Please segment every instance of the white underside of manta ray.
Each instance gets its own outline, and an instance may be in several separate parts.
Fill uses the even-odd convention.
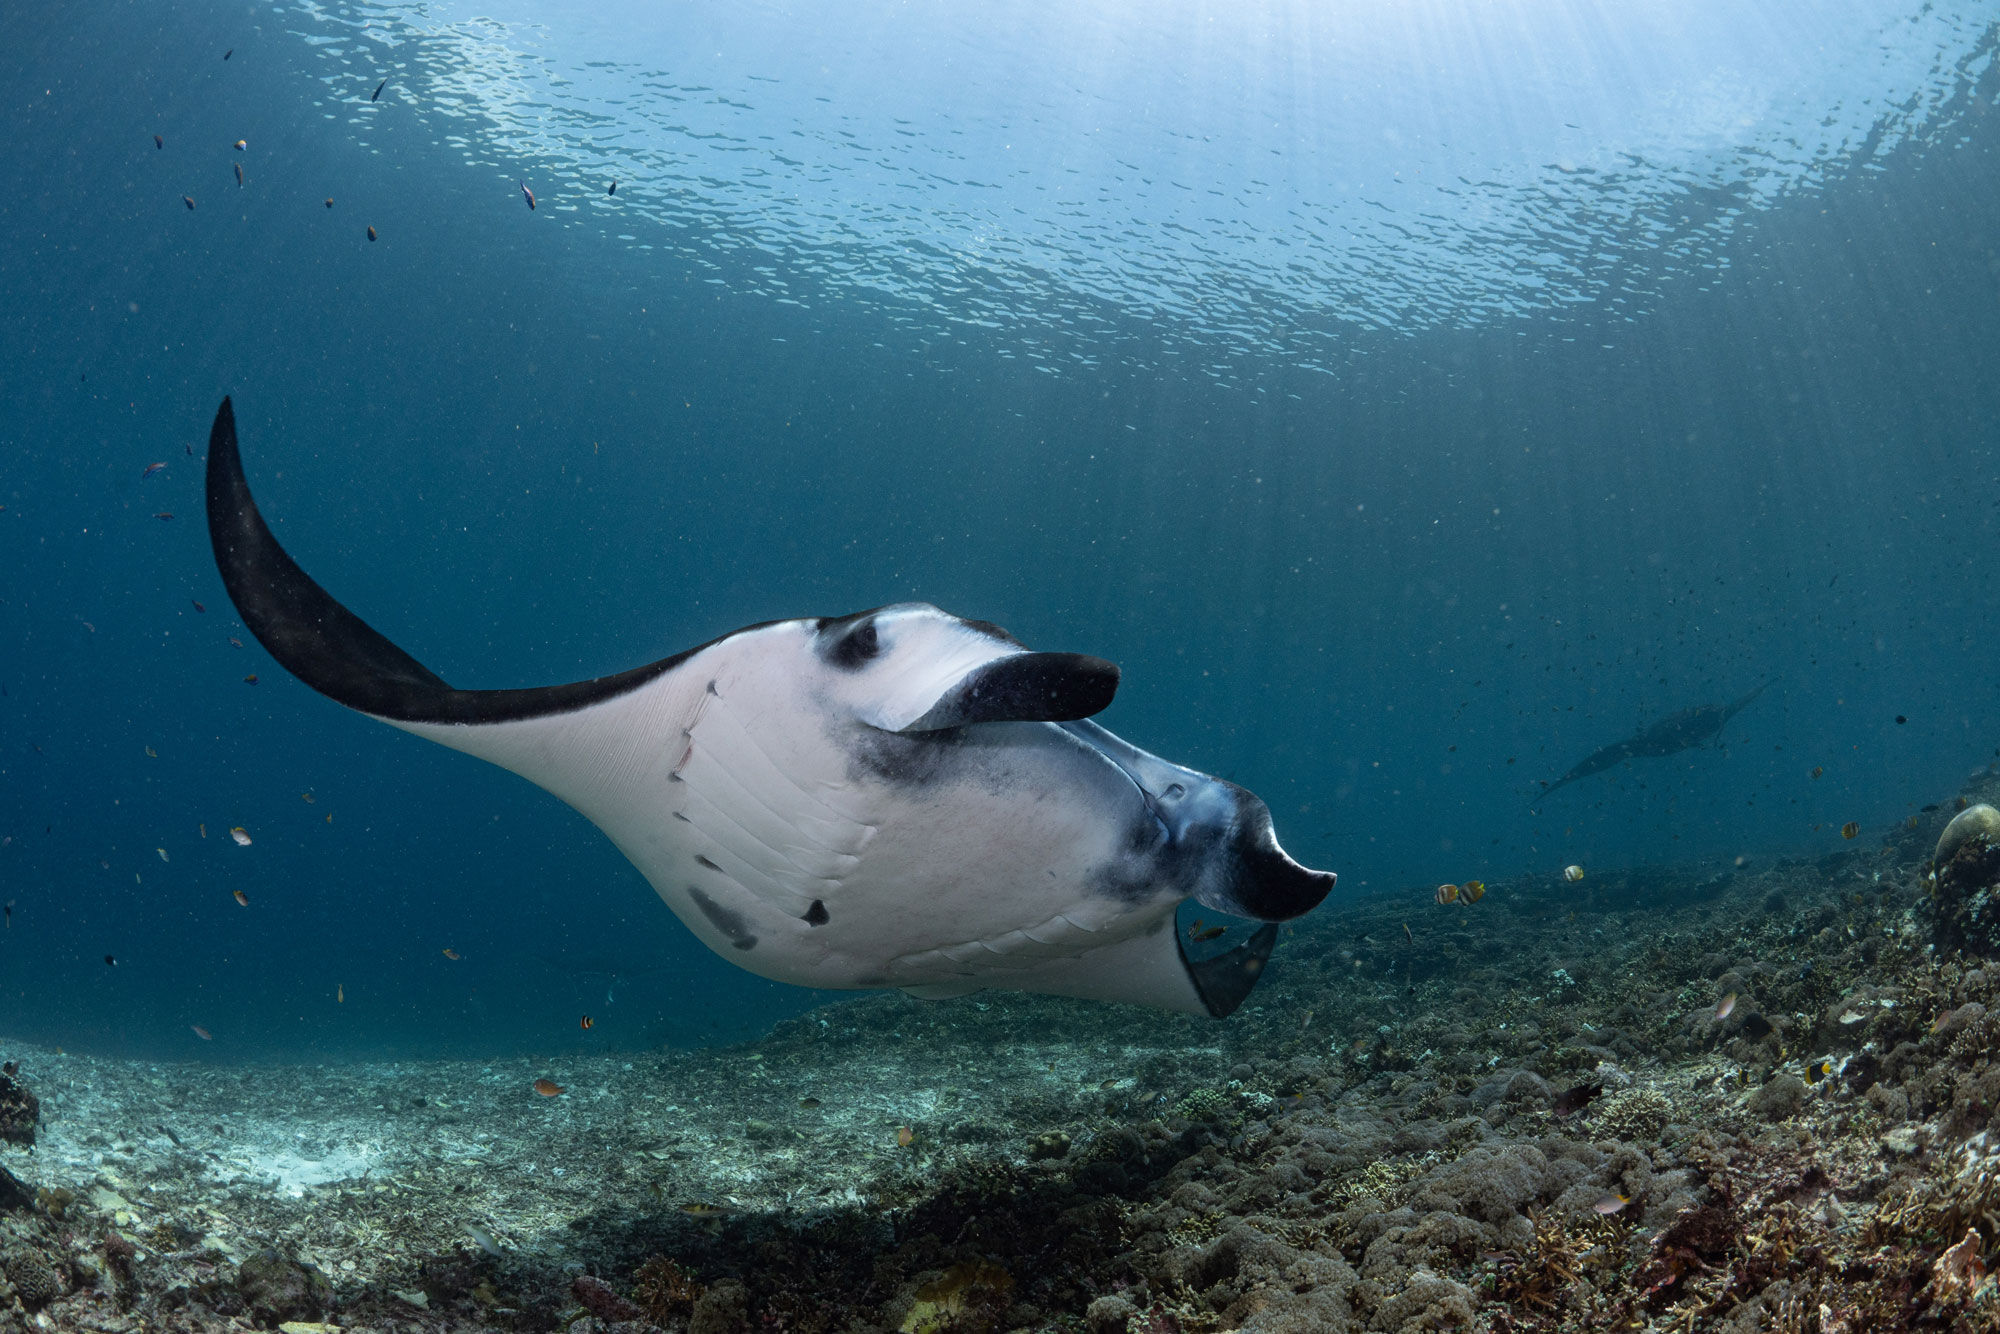
[[[721,956],[771,980],[823,988],[901,988],[920,997],[949,997],[991,987],[1134,1003],[1222,1017],[1254,987],[1276,937],[1271,925],[1214,959],[1191,960],[1174,925],[1176,907],[1190,896],[1214,910],[1275,923],[1320,903],[1336,876],[1300,867],[1278,846],[1265,802],[1233,784],[1155,758],[1086,719],[1110,703],[1119,676],[1113,664],[1083,655],[1030,652],[1000,629],[918,604],[754,625],[642,668],[594,680],[531,690],[457,691],[340,605],[289,558],[259,514],[241,467],[231,403],[225,399],[213,423],[207,469],[207,514],[219,572],[245,623],[282,666],[334,701],[514,771],[568,802],[614,840],[686,926]]]

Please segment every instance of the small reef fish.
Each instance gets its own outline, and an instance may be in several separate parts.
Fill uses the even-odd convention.
[[[1823,766],[1815,766],[1811,771],[1810,778],[1815,780],[1822,776],[1824,771]]]
[[[344,1003],[344,985],[337,983],[336,990],[336,1003]]]
[[[146,466],[142,472],[142,479],[149,477],[164,469],[169,465],[165,462],[156,462]]]
[[[612,180],[607,191],[607,195],[614,196],[618,185],[618,181]]]
[[[334,201],[333,197],[327,197],[324,201],[324,205],[327,209],[331,209],[334,205]]]
[[[205,1041],[212,1041],[212,1034],[204,1028],[198,1025],[190,1025],[191,1030],[200,1038]]]
[[[539,1078],[533,1081],[532,1087],[537,1094],[546,1097],[555,1097],[565,1092],[564,1087],[546,1078]]]
[[[253,841],[244,827],[231,827],[230,834],[231,838],[238,846],[245,847],[251,846]]]
[[[158,758],[158,753],[152,746],[145,746],[145,752],[149,758]]]
[[[535,196],[531,189],[526,186],[525,182],[521,182],[520,186],[526,202],[531,211],[535,210],[537,206]]]
[[[1842,825],[1840,832],[1843,839],[1850,840],[1858,836],[1860,829],[1858,822],[1850,821]]]
[[[1204,921],[1200,918],[1196,918],[1188,928],[1188,933],[1190,940],[1203,929]]]
[[[1585,870],[1581,865],[1572,864],[1564,867],[1563,874],[1565,881],[1573,883],[1585,879]]]
[[[1552,1114],[1558,1118],[1565,1118],[1581,1111],[1602,1094],[1603,1086],[1601,1082],[1587,1081],[1566,1089],[1557,1095],[1552,1104]]]
[[[735,1213],[731,1207],[701,1202],[694,1202],[678,1206],[680,1212],[692,1217],[703,1218],[719,1217]]]
[[[380,96],[386,86],[387,80],[385,77],[378,85],[371,96],[371,102],[378,101]]]
[[[1414,935],[1407,923],[1403,923],[1402,926],[1409,944],[1414,945]]]
[[[189,599],[197,613],[205,614],[206,609],[204,604],[200,601],[195,599]]]
[[[908,1126],[899,1126],[896,1131],[895,1138],[899,1147],[910,1147],[915,1143],[916,1135],[913,1129]]]
[[[1593,1206],[1595,1212],[1600,1215],[1609,1215],[1617,1213],[1622,1210],[1629,1201],[1630,1197],[1610,1193],[1606,1193]]]
[[[1196,943],[1206,943],[1217,939],[1224,935],[1228,928],[1221,926],[1213,926],[1200,931],[1191,936],[1191,940]]]
[[[371,225],[367,227],[367,237],[370,242],[375,242],[378,238],[377,230]]]
[[[153,137],[157,149],[163,149],[164,145],[163,136],[156,134]]]
[[[580,1017],[580,1029],[584,1031],[590,1030],[594,1025],[594,1021],[592,1017],[586,1014]]]
[[[247,147],[247,140],[240,139],[234,142],[234,148],[238,151],[244,151]]]
[[[172,520],[174,516],[172,512],[157,512],[152,516],[158,520],[167,521]]]
[[[164,848],[156,847],[156,852],[164,864],[170,860],[167,852]]]
[[[254,685],[258,684],[258,674],[252,673],[243,678],[245,684]]]
[[[11,930],[11,921],[15,905],[15,901],[11,899],[5,902],[4,909],[5,925],[6,929]]]
[[[1738,998],[1737,994],[1732,992],[1725,996],[1717,1005],[1713,1014],[1712,1021],[1718,1023],[1727,1019],[1734,1009]]]
[[[308,804],[316,804],[316,799],[312,792],[306,791],[301,793],[302,801]]]
[[[1435,892],[1436,902],[1441,905],[1447,905],[1458,901],[1460,894],[1460,888],[1457,884],[1446,883],[1438,886]]]
[[[446,946],[442,951],[443,955],[450,960],[457,961],[462,957],[456,950]]]
[[[244,647],[242,642],[238,637],[230,636],[228,640],[231,646],[240,649]]]
[[[233,164],[236,181],[239,187],[242,188],[244,184],[244,176],[240,162]]]
[[[183,201],[186,207],[190,211],[194,211],[196,207],[196,203],[191,196],[183,195]]]
[[[811,1110],[819,1108],[822,1104],[818,1098],[810,1096],[804,1096],[799,1099],[799,1105],[802,1109]]]
[[[491,1232],[477,1224],[469,1223],[465,1227],[467,1235],[486,1253],[496,1258],[502,1257],[504,1253],[500,1245]]]
[[[248,907],[249,900],[246,892],[240,888],[233,891],[232,895],[236,902],[241,906]]]
[[[204,839],[206,838],[206,829],[205,822],[198,824],[198,828],[199,836]]]
[[[233,54],[233,48],[226,50],[222,58],[225,62],[229,60]]]
[[[1464,902],[1469,904],[1478,902],[1485,892],[1485,887],[1482,881],[1472,880],[1464,883],[1461,887],[1461,896]]]

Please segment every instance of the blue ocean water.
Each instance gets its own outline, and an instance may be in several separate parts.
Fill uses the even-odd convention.
[[[1888,0],[1766,6],[1410,5],[559,5],[510,3],[16,6],[1,13],[0,610],[0,1032],[81,1049],[209,1058],[621,1048],[737,1039],[824,997],[767,984],[703,950],[586,822],[519,779],[345,713],[278,670],[232,616],[201,527],[200,455],[217,401],[233,394],[251,479],[282,540],[335,594],[453,683],[484,688],[565,681],[633,666],[753,621],[919,599],[1124,668],[1107,725],[1159,754],[1233,778],[1269,800],[1286,847],[1357,895],[1591,865],[1808,855],[1901,820],[1995,755],[2000,292],[1994,9]],[[1587,753],[1679,708],[1725,701],[1772,683],[1710,746],[1535,794]]]

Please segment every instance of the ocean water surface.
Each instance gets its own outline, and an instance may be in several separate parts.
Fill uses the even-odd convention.
[[[738,1040],[827,997],[765,983],[703,950],[593,827],[521,780],[346,713],[283,673],[234,619],[202,526],[201,457],[217,402],[232,394],[257,495],[286,545],[342,600],[458,686],[542,685],[626,669],[751,622],[919,599],[1124,669],[1107,725],[1145,748],[1242,783],[1269,800],[1286,847],[1357,896],[1587,865],[1754,860],[1838,850],[1847,821],[1876,836],[1995,755],[2000,531],[2000,122],[1992,6],[1888,0],[1648,10],[1590,3],[998,6],[92,3],[0,13],[0,554],[0,1030],[84,1051],[214,1059],[612,1049]],[[1539,792],[1584,756],[1684,707],[1729,702],[1768,682],[1720,741]]]

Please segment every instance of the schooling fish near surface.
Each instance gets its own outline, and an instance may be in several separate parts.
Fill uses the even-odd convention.
[[[337,602],[290,559],[260,516],[241,467],[231,400],[224,399],[212,426],[207,477],[209,531],[223,581],[247,625],[283,667],[340,704],[520,773],[569,803],[608,834],[687,927],[719,955],[772,980],[822,988],[897,988],[931,999],[992,987],[1125,1002],[1224,1017],[1254,988],[1277,937],[1272,924],[1212,959],[1192,959],[1175,928],[1175,908],[1190,896],[1214,910],[1274,923],[1308,912],[1334,887],[1335,875],[1301,867],[1279,847],[1266,804],[1247,790],[1149,755],[1087,719],[1110,703],[1120,675],[1110,662],[1080,654],[1030,652],[1000,628],[918,603],[752,625],[642,667],[569,685],[509,690],[456,690]]]
[[[1531,809],[1567,783],[1602,772],[1628,760],[1663,757],[1701,745],[1717,737],[1730,718],[1760,696],[1770,685],[1768,680],[1731,704],[1693,707],[1674,714],[1625,739],[1602,748],[1585,757],[1555,782],[1547,785],[1530,802]]]

